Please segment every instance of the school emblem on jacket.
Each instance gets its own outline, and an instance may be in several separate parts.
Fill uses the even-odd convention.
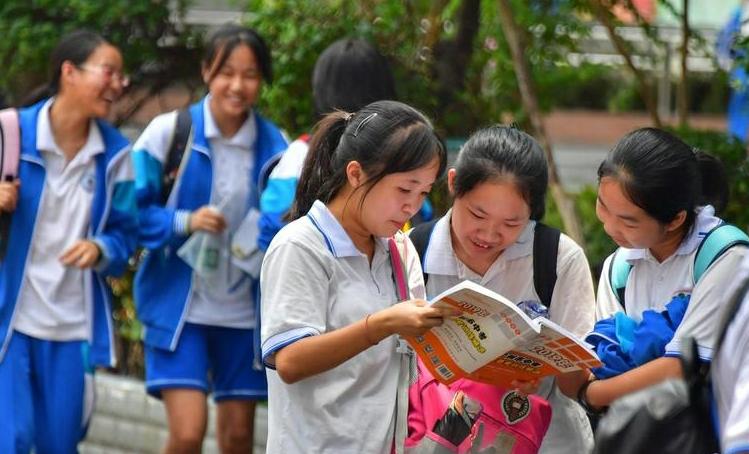
[[[502,396],[501,403],[501,408],[506,420],[510,424],[515,424],[526,418],[530,412],[530,402],[527,396],[520,395],[514,391],[509,391]]]
[[[91,193],[94,191],[96,179],[95,172],[91,171],[93,172],[89,172],[83,176],[80,183],[82,188],[87,192]]]

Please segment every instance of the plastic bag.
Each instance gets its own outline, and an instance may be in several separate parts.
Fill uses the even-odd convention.
[[[261,214],[257,209],[251,208],[234,233],[231,240],[231,261],[237,267],[250,275],[254,278],[258,278],[264,254],[258,247],[258,238],[260,233],[258,224]]]

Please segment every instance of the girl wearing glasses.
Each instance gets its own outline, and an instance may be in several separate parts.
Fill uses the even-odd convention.
[[[163,176],[179,114],[172,112],[157,116],[134,145],[137,201],[139,209],[140,240],[148,252],[136,276],[135,295],[139,317],[145,326],[146,388],[151,395],[163,399],[168,416],[169,436],[165,452],[199,452],[207,425],[206,395],[211,391],[218,408],[217,437],[222,452],[248,452],[252,449],[255,401],[267,397],[266,377],[258,352],[257,361],[252,362],[256,325],[256,281],[232,259],[234,240],[238,227],[252,221],[257,206],[263,173],[288,145],[278,128],[253,109],[262,85],[272,79],[270,53],[263,39],[252,29],[229,25],[216,32],[208,42],[202,65],[202,75],[210,93],[188,109],[192,125],[192,137],[170,195],[164,201]],[[176,253],[193,233],[210,236],[218,246],[216,255],[224,266],[218,267],[210,279],[194,270]]]
[[[18,180],[0,183],[0,213],[11,216],[6,256],[0,263],[0,428],[0,452],[27,453],[31,451],[49,453],[77,453],[76,446],[85,433],[93,402],[93,367],[114,367],[109,291],[104,278],[122,274],[135,247],[137,233],[134,192],[128,142],[117,130],[103,120],[122,93],[126,80],[120,75],[123,63],[120,51],[96,33],[81,30],[63,37],[51,55],[52,79],[36,102],[19,110],[21,149]]]

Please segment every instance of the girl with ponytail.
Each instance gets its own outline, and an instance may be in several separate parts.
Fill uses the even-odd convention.
[[[596,330],[587,339],[596,346],[604,366],[583,377],[567,390],[589,411],[599,411],[616,399],[664,380],[682,376],[680,357],[683,340],[695,339],[701,361],[710,362],[722,315],[723,291],[733,279],[749,242],[745,234],[715,216],[728,202],[728,187],[723,167],[717,159],[693,148],[668,132],[652,128],[644,128],[625,135],[609,154],[598,170],[599,184],[596,211],[606,233],[621,247],[605,261],[598,289]]]
[[[352,114],[337,111],[324,117],[313,135],[291,213],[293,220],[272,240],[263,263],[261,275],[262,305],[262,351],[267,370],[269,392],[268,453],[341,452],[386,453],[401,449],[405,436],[405,414],[395,410],[399,405],[407,407],[407,396],[398,392],[407,386],[408,370],[404,370],[397,335],[419,335],[453,315],[450,311],[427,307],[424,297],[424,285],[417,255],[412,244],[398,231],[417,211],[446,164],[445,147],[423,114],[404,104],[392,101],[377,101]],[[395,236],[407,246],[404,262],[411,299],[399,303],[387,238]]]

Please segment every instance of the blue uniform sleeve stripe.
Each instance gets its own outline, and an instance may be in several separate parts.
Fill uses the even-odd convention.
[[[749,451],[749,442],[745,442],[747,443],[741,443],[729,446],[727,446],[725,450],[725,454],[740,454],[745,453]]]
[[[290,330],[273,336],[264,342],[262,348],[262,359],[265,367],[275,370],[275,366],[274,361],[271,361],[273,355],[279,350],[295,342],[304,338],[320,334],[317,330],[309,327],[303,327]]]

